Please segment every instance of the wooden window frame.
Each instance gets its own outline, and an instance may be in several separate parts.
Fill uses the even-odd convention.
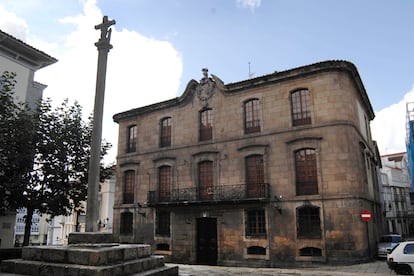
[[[161,148],[165,147],[169,147],[171,146],[172,134],[172,119],[171,117],[167,117],[160,120],[160,146]]]
[[[123,195],[123,204],[132,204],[134,203],[134,199],[135,179],[135,171],[131,170],[129,170],[124,172],[124,176]]]
[[[128,129],[127,134],[127,150],[126,148],[127,153],[136,152],[137,146],[137,127],[136,125],[132,125],[127,128]]]
[[[264,209],[251,209],[245,211],[245,233],[246,237],[257,237],[264,238],[267,236],[266,229],[266,213]]]
[[[171,200],[172,177],[172,167],[168,165],[165,165],[158,167],[158,171],[159,191],[159,200],[162,202],[167,201],[167,202]]]
[[[200,110],[199,119],[199,141],[205,141],[212,140],[212,134],[213,126],[212,128],[213,120],[213,113],[212,109],[205,109],[201,111]]]
[[[307,125],[312,123],[311,116],[311,108],[310,93],[308,89],[300,89],[291,93],[291,103],[292,121],[292,125],[294,126]]]
[[[250,155],[245,158],[245,164],[246,186],[247,198],[261,198],[265,196],[265,180],[264,169],[265,171],[264,164],[264,155],[254,154],[256,155]]]
[[[244,103],[244,128],[245,134],[247,134],[256,133],[261,131],[260,120],[260,103],[259,99],[251,99],[245,102]]]
[[[199,198],[201,200],[212,200],[214,196],[214,191],[213,193],[214,185],[214,162],[210,160],[205,160],[198,163],[197,172],[198,170]]]
[[[298,149],[294,154],[295,168],[296,194],[299,196],[304,195],[314,195],[319,193],[318,189],[317,168],[317,157],[315,149],[310,148]]]

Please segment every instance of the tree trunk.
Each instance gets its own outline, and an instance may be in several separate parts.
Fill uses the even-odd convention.
[[[34,211],[33,208],[27,208],[27,213],[25,217],[25,225],[24,238],[22,246],[28,246],[29,244],[30,233],[31,231],[32,219]]]

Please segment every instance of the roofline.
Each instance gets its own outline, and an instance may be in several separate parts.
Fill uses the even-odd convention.
[[[385,157],[398,156],[407,154],[407,152],[398,152],[400,153],[395,153],[389,154],[381,155],[381,157]]]
[[[273,73],[250,79],[224,85],[224,93],[229,94],[245,90],[247,87],[251,88],[270,85],[271,84],[283,82],[288,80],[300,78],[305,76],[317,74],[322,72],[337,71],[346,71],[351,77],[360,94],[362,100],[365,104],[370,121],[375,118],[375,114],[363,84],[356,67],[353,63],[341,60],[330,60],[299,67],[283,71]],[[118,113],[113,116],[113,120],[118,123],[120,120],[172,107],[186,101],[186,99],[191,93],[198,83],[197,81],[191,80],[188,84],[183,94],[179,97],[169,100],[151,105],[129,110],[124,112]]]
[[[16,38],[11,35],[0,30],[0,50],[7,54],[7,56],[12,58],[18,60],[22,61],[32,66],[37,70],[45,67],[55,63],[59,60],[27,44],[21,40]]]

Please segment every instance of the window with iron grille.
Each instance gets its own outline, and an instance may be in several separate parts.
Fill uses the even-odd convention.
[[[161,202],[164,201],[169,201],[170,199],[171,190],[172,184],[172,170],[170,166],[162,166],[158,168],[159,186],[159,199]]]
[[[297,234],[298,238],[321,238],[320,214],[320,208],[315,206],[305,206],[297,208]]]
[[[199,139],[200,141],[204,141],[211,140],[212,138],[212,131],[213,117],[213,113],[211,109],[207,109],[200,112],[200,120]]]
[[[256,209],[252,210],[247,210],[246,213],[245,221],[246,225],[245,226],[246,236],[257,237],[266,237],[266,227],[265,210],[261,209]]]
[[[246,165],[245,172],[246,176],[247,196],[250,198],[259,198],[265,196],[264,173],[264,164],[262,155],[252,155],[245,158],[245,167]]]
[[[127,152],[134,152],[136,151],[137,137],[137,126],[136,125],[128,127],[127,140]]]
[[[208,161],[203,161],[199,163],[198,164],[198,169],[199,191],[199,196],[201,200],[206,200],[213,199],[213,190],[214,182],[213,184],[214,179],[213,170],[213,163],[214,162],[206,160]]]
[[[124,180],[123,199],[123,203],[125,204],[129,204],[134,203],[134,196],[135,176],[135,171],[131,170],[124,172]]]
[[[300,89],[302,90],[298,90],[291,93],[291,101],[292,121],[292,125],[295,126],[310,124],[311,124],[311,120],[310,99],[310,95],[309,90],[305,89]]]
[[[171,117],[169,117],[161,120],[161,124],[160,143],[160,147],[167,147],[171,146],[171,125],[172,121]]]
[[[244,125],[245,133],[247,134],[251,133],[260,132],[260,117],[259,110],[260,112],[259,100],[257,99],[253,99],[244,103]]]
[[[133,216],[132,212],[123,212],[122,214],[121,212],[120,225],[120,234],[123,235],[131,235],[133,231]]]
[[[316,153],[314,149],[302,149],[295,152],[295,163],[296,185],[296,191],[297,195],[309,195],[318,194],[317,168]]]
[[[156,235],[161,236],[169,237],[170,235],[170,212],[166,211],[157,211],[156,214]]]

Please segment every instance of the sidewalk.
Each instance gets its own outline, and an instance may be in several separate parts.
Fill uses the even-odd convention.
[[[257,275],[270,276],[276,275],[297,276],[301,275],[312,276],[339,276],[341,275],[346,276],[354,275],[373,276],[396,275],[395,273],[389,269],[385,261],[376,261],[368,263],[346,266],[323,266],[316,268],[295,268],[291,269],[273,268],[259,268],[237,267],[226,267],[216,266],[196,265],[174,264],[166,264],[169,265],[179,265],[179,276],[231,276],[235,275],[242,276],[253,276]]]

